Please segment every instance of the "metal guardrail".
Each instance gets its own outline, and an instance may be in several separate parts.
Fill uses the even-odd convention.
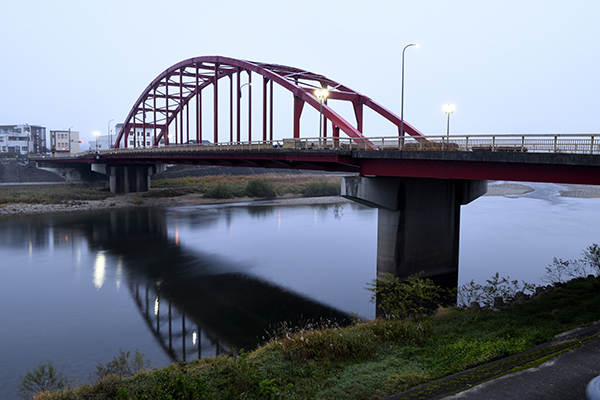
[[[600,154],[600,134],[573,134],[483,134],[440,136],[429,136],[425,138],[417,138],[409,136],[401,137],[367,137],[359,139],[345,138],[298,138],[267,141],[205,143],[178,144],[158,147],[127,148],[103,150],[98,151],[92,150],[69,156],[74,157],[90,154],[122,154],[174,152],[273,150],[282,149],[309,150],[369,150],[374,146],[376,150],[421,151],[468,151],[548,153],[588,154],[596,155]]]

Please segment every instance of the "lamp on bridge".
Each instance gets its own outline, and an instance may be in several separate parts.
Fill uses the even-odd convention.
[[[115,119],[110,119],[108,122],[108,130],[107,134],[111,135],[110,136],[109,148],[111,148],[113,146],[112,139],[112,131],[110,129],[110,123],[113,121],[115,121]]]
[[[320,103],[320,107],[319,126],[319,138],[321,138],[322,132],[322,107],[323,103],[329,95],[329,91],[324,88],[320,88],[322,89],[316,89],[314,92],[315,96],[316,96]]]
[[[401,66],[401,101],[400,132],[400,136],[404,136],[403,123],[403,115],[404,83],[404,56],[405,50],[409,47],[414,46],[412,47],[418,48],[420,44],[413,43],[405,46],[402,51]]]
[[[450,113],[451,115],[454,111],[455,110],[455,106],[449,103],[443,106],[443,108],[444,114],[445,112],[448,116],[447,121],[447,136],[449,136],[449,131]]]
[[[100,135],[100,132],[96,131],[94,131],[93,134],[95,137],[95,144],[96,152],[98,152],[98,139]]]

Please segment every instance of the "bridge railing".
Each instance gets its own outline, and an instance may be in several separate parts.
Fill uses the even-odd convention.
[[[600,154],[600,134],[529,134],[525,135],[505,134],[471,134],[473,135],[428,136],[426,140],[411,137],[399,138],[369,138],[380,150],[389,150],[393,149],[402,150],[429,151],[433,150],[444,151],[476,151],[509,152],[558,153],[585,154]]]
[[[251,151],[289,149],[296,150],[370,150],[374,147],[378,150],[423,151],[467,151],[550,153],[591,154],[600,155],[600,134],[573,134],[482,134],[429,136],[425,139],[408,136],[402,137],[368,137],[359,141],[350,138],[336,137],[295,138],[275,140],[243,142],[196,143],[172,145],[157,147],[144,147],[86,151],[84,154],[125,154],[151,152],[241,151]],[[78,158],[82,153],[69,156]],[[59,158],[66,158],[63,154]]]

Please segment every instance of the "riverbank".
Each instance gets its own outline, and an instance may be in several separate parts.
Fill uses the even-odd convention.
[[[146,397],[160,399],[177,397],[195,399],[270,398],[303,399],[379,399],[437,398],[461,391],[504,375],[531,368],[598,338],[598,308],[600,279],[590,277],[572,280],[551,290],[545,295],[498,312],[490,308],[468,309],[455,308],[439,309],[436,315],[406,320],[377,320],[357,323],[345,328],[330,325],[317,329],[303,327],[278,331],[267,344],[251,352],[243,352],[237,357],[213,357],[140,373],[130,378],[108,377],[92,385],[85,385],[65,392],[42,394],[38,399],[132,399]]]
[[[107,195],[105,199],[93,200],[69,200],[58,203],[51,203],[33,204],[24,202],[20,203],[10,203],[0,205],[0,217],[5,216],[91,211],[113,209],[148,207],[172,207],[240,203],[247,203],[259,205],[292,205],[323,204],[349,202],[350,201],[340,196],[312,197],[304,197],[300,194],[288,194],[275,198],[262,198],[240,197],[225,199],[206,198],[201,194],[195,193],[178,196],[160,197],[152,197],[144,193],[130,193],[118,195]],[[511,182],[490,182],[486,196],[514,196],[526,194],[536,190],[526,184]],[[563,197],[592,198],[600,198],[600,186],[580,185],[560,185],[559,194]]]

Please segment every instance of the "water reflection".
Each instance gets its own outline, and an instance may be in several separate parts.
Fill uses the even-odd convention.
[[[159,344],[173,361],[187,360],[207,355],[221,354],[241,349],[252,349],[265,338],[267,332],[283,321],[300,324],[304,321],[323,319],[348,320],[348,314],[330,306],[315,301],[253,275],[248,274],[236,264],[223,257],[181,244],[180,236],[181,222],[176,211],[168,216],[166,210],[141,209],[128,211],[120,210],[102,213],[55,216],[41,216],[15,220],[0,225],[0,240],[17,248],[26,246],[29,252],[72,247],[76,260],[77,248],[86,244],[94,256],[91,267],[94,288],[99,291],[113,276],[118,289],[124,279],[141,316]],[[218,216],[210,211],[201,216],[186,215],[184,225],[207,227],[218,222]],[[263,218],[274,213],[272,208],[252,207],[250,214],[253,218]],[[233,225],[231,212],[226,212],[230,233]]]

